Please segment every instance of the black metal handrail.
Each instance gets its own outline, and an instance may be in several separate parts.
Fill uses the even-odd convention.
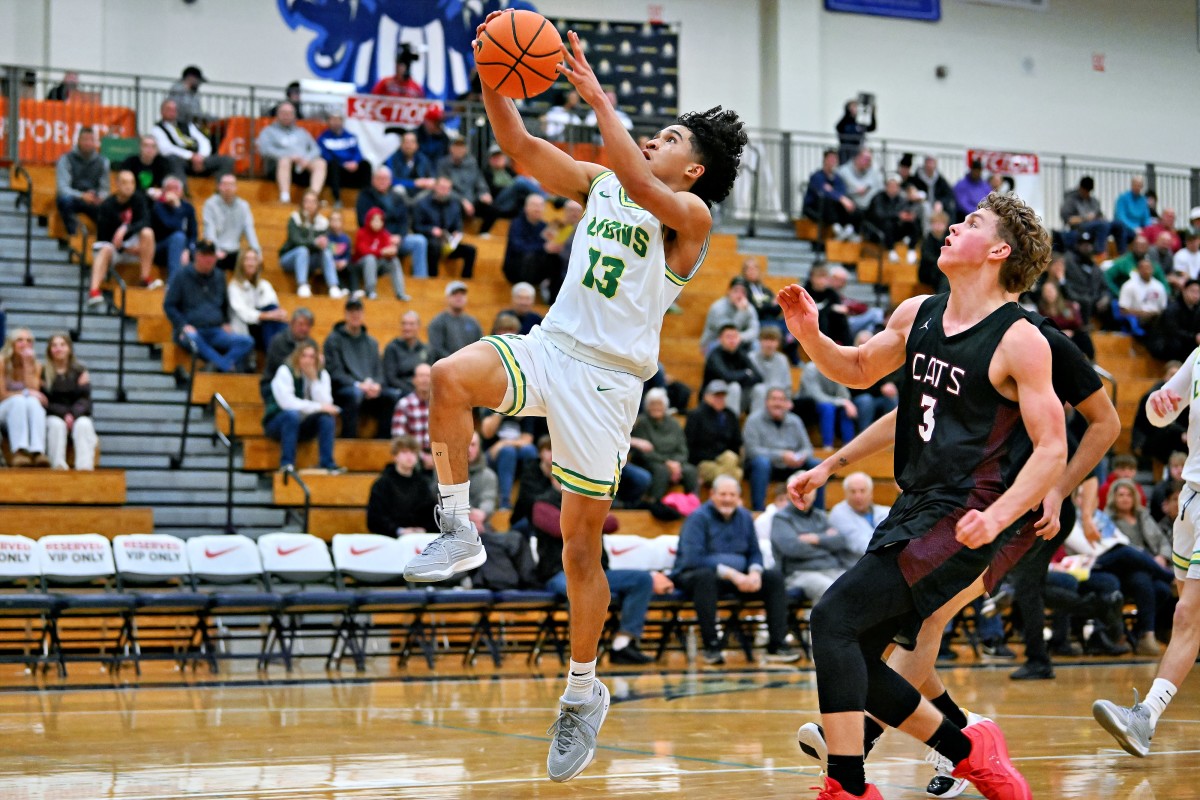
[[[119,319],[118,366],[116,398],[117,402],[126,402],[127,397],[124,385],[125,348],[126,336],[126,318],[127,286],[125,281],[115,269],[113,265],[108,268],[107,277],[115,282],[120,289],[121,295],[119,310]]]
[[[193,394],[194,381],[198,356],[197,349],[190,339],[173,336],[173,342],[177,342],[191,353],[191,357],[186,386],[183,423],[181,431],[179,450],[177,454],[170,456],[170,468],[174,470],[182,467],[186,454],[186,448]]]
[[[27,170],[18,162],[13,167],[11,173],[23,177],[25,184],[25,190],[18,190],[16,207],[20,207],[23,202],[26,212],[25,252],[24,261],[24,277],[23,281],[25,286],[33,286],[35,282],[32,272],[32,258],[31,254],[32,238],[32,222],[33,218],[32,209],[33,181]]]
[[[77,261],[80,267],[80,276],[75,327],[69,332],[73,342],[79,341],[82,335],[85,295],[88,289],[91,269],[91,248],[89,243],[90,231],[86,226],[82,226],[80,251],[70,247],[68,254],[68,261]]]
[[[286,486],[289,480],[294,480],[301,489],[305,497],[303,515],[300,521],[302,525],[302,530],[306,532],[309,530],[309,520],[311,508],[311,493],[309,488],[305,482],[294,469],[288,469],[283,472],[283,485]],[[288,508],[285,514],[285,520],[290,517],[295,513],[291,508]]]
[[[235,534],[237,531],[233,523],[234,460],[236,437],[236,423],[234,411],[220,393],[216,393],[213,398],[214,408],[214,432],[212,437],[213,443],[219,442],[225,446],[227,451],[226,519],[225,534]],[[217,412],[224,409],[229,421],[227,435],[223,432],[218,424]]]

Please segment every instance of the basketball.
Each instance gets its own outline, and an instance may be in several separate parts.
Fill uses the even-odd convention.
[[[476,45],[476,65],[481,80],[500,94],[513,99],[529,99],[545,91],[558,79],[555,67],[561,60],[562,39],[552,23],[535,11],[519,10],[500,15],[488,23]]]

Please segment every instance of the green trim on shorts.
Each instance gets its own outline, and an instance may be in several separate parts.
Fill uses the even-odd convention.
[[[613,483],[594,480],[552,462],[552,474],[561,484],[574,492],[588,496],[599,497],[612,496],[615,491]]]
[[[480,339],[491,345],[496,349],[509,376],[510,382],[513,387],[513,398],[512,403],[508,410],[499,411],[499,413],[509,416],[515,416],[526,406],[527,397],[526,379],[510,346],[499,336],[487,336]]]

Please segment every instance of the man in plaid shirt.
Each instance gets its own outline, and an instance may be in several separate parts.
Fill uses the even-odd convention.
[[[418,364],[413,373],[413,392],[401,398],[396,404],[392,419],[391,434],[393,438],[401,436],[412,436],[420,446],[420,457],[423,469],[430,470],[433,466],[430,446],[429,423],[429,402],[431,391],[431,367],[427,364]]]

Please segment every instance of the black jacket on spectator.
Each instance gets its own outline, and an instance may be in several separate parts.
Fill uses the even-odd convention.
[[[139,154],[130,156],[120,163],[114,171],[131,171],[134,175],[138,190],[143,192],[150,187],[159,188],[170,172],[170,164],[161,154],[157,154],[148,166],[141,161]]]
[[[171,321],[176,333],[187,324],[199,329],[220,327],[228,322],[230,311],[226,289],[225,276],[220,270],[214,270],[205,276],[200,274],[190,265],[181,269],[169,286],[163,305],[165,313]]]
[[[198,230],[194,207],[190,202],[182,201],[178,207],[173,207],[167,203],[159,201],[154,203],[151,212],[151,223],[156,239],[156,243],[162,244],[172,234],[181,230],[185,235],[188,248],[194,247],[197,237]]]
[[[1176,297],[1169,304],[1156,323],[1156,328],[1148,343],[1151,354],[1162,360],[1175,360],[1184,361],[1197,346],[1197,334],[1200,334],[1200,305],[1189,308],[1181,297]]]
[[[719,346],[713,349],[706,358],[703,376],[703,385],[707,386],[710,381],[718,379],[739,384],[746,390],[764,379],[750,360],[744,349],[739,348],[732,353]]]
[[[92,416],[91,383],[80,385],[79,380],[85,370],[81,365],[78,369],[69,368],[64,374],[54,374],[53,379],[42,387],[48,401],[47,414],[62,418],[69,414],[77,417]]]
[[[471,576],[474,588],[485,588],[493,591],[539,589],[544,585],[545,581],[539,581],[528,536],[516,531],[482,533],[481,538],[488,560]]]
[[[398,389],[407,394],[413,391],[412,378],[417,365],[431,363],[429,348],[427,344],[418,340],[410,347],[403,338],[397,337],[386,345],[383,357],[383,385]]]
[[[832,288],[827,288],[821,291],[815,291],[809,282],[804,288],[809,292],[819,309],[818,321],[820,330],[840,345],[851,345],[849,322],[846,314],[836,311],[835,307],[844,306],[844,300],[838,291]]]
[[[383,384],[382,362],[377,341],[368,334],[365,325],[357,336],[351,335],[345,327],[345,321],[337,322],[324,343],[324,355],[334,391],[350,386],[369,377],[378,383]]]
[[[685,430],[690,462],[697,465],[702,461],[714,459],[727,450],[738,453],[742,445],[742,437],[738,415],[728,409],[719,412],[703,400],[696,408],[688,414]]]
[[[561,493],[552,487],[538,498],[532,507],[532,526],[538,547],[538,558],[536,568],[536,575],[539,582],[543,586],[563,569],[562,559],[563,539],[561,528]],[[610,513],[604,521],[602,533],[613,533],[618,526],[616,518]],[[601,547],[601,564],[603,569],[607,570],[609,566],[607,551]]]
[[[529,459],[522,465],[519,479],[518,494],[510,518],[511,525],[531,517],[534,502],[544,494],[553,490],[549,477],[541,471],[540,459]]]
[[[407,477],[400,474],[393,464],[389,464],[372,485],[367,506],[367,527],[373,533],[393,537],[397,537],[397,530],[401,528],[419,528],[426,531],[437,530],[434,515],[436,500],[428,478],[424,473],[417,471]]]
[[[365,226],[367,212],[372,208],[380,208],[384,213],[384,227],[390,233],[400,236],[407,235],[410,231],[410,222],[408,205],[404,198],[393,192],[379,193],[371,185],[359,190],[356,205],[356,215],[359,228]]]
[[[123,204],[115,194],[109,196],[102,201],[99,207],[97,223],[97,242],[112,242],[118,228],[123,224],[127,225],[124,241],[129,242],[134,240],[143,228],[148,227],[151,223],[150,209],[146,196],[137,191]]]
[[[414,228],[416,232],[429,237],[433,236],[432,229],[436,227],[448,233],[461,231],[463,226],[462,215],[462,206],[459,200],[453,196],[444,201],[439,201],[432,193],[421,199],[416,205]]]

